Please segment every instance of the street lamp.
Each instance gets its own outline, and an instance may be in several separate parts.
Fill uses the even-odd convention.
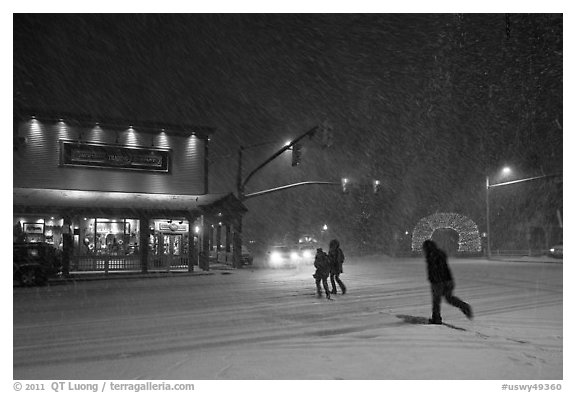
[[[514,180],[500,183],[490,184],[490,180],[488,174],[486,177],[486,226],[487,256],[489,260],[491,257],[491,246],[490,223],[490,213],[489,196],[489,192],[491,188],[509,185],[524,182],[540,179],[554,177],[561,177],[563,173],[558,173],[554,174],[544,175]],[[504,176],[510,175],[513,171],[508,167],[504,167],[501,172]]]
[[[324,243],[326,238],[326,235],[328,228],[327,224],[324,224],[322,227],[320,234],[321,234],[321,239],[320,239],[322,243]]]
[[[490,189],[496,186],[501,185],[508,184],[506,183],[490,184],[490,179],[488,174],[486,177],[486,232],[487,252],[487,256],[489,260],[491,257],[491,250],[490,219],[489,193]],[[507,166],[501,169],[501,176],[509,176],[512,172],[510,167]]]

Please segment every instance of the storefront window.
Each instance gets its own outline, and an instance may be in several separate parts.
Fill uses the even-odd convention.
[[[56,248],[62,249],[62,232],[63,220],[58,217],[23,216],[21,217],[14,217],[13,224],[13,236],[14,242],[44,242]]]
[[[103,218],[99,217],[97,218],[85,218],[81,219],[77,229],[75,227],[75,234],[78,240],[75,244],[80,255],[88,255],[92,254],[101,255],[129,255],[138,253],[139,249],[138,245],[139,237],[139,220],[131,219],[125,219]]]
[[[74,244],[78,254],[81,255],[88,255],[93,254],[95,250],[94,231],[94,225],[95,219],[91,218],[81,218],[79,223],[77,227],[74,227]]]

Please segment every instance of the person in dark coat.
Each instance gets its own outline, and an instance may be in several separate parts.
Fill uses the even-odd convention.
[[[346,287],[339,277],[343,272],[344,254],[337,239],[330,240],[329,248],[330,268],[330,278],[332,290],[331,293],[336,294],[337,293],[336,286],[336,281],[340,287],[342,294],[346,294]]]
[[[322,296],[322,291],[320,285],[321,281],[327,298],[330,299],[330,294],[328,285],[327,280],[330,273],[330,264],[328,255],[324,252],[323,252],[322,248],[318,248],[315,258],[314,265],[317,271],[313,275],[316,284],[317,294],[318,298]]]
[[[450,304],[460,309],[465,314],[467,318],[472,319],[473,315],[471,306],[452,294],[455,285],[452,274],[447,262],[447,257],[443,250],[438,248],[435,242],[431,240],[424,240],[422,247],[427,265],[427,271],[428,279],[431,285],[432,299],[432,318],[428,321],[432,324],[442,324],[442,319],[440,310],[440,306],[442,297]]]

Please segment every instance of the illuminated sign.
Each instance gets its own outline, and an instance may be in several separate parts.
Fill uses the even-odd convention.
[[[129,147],[123,146],[92,143],[82,143],[67,141],[60,141],[60,164],[64,166],[86,166],[91,167],[150,171],[165,172],[169,172],[169,167],[170,151],[156,148]]]
[[[174,232],[181,231],[188,231],[188,226],[187,224],[167,223],[159,223],[159,230],[162,231],[170,231]]]

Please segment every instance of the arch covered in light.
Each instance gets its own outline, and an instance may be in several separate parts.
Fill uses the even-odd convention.
[[[467,253],[481,252],[481,240],[479,231],[476,223],[466,216],[455,213],[436,213],[420,220],[415,227],[413,231],[412,242],[412,251],[420,251],[423,242],[428,239],[431,239],[435,230],[440,229],[451,229],[457,232],[459,236],[458,247],[458,252]]]

